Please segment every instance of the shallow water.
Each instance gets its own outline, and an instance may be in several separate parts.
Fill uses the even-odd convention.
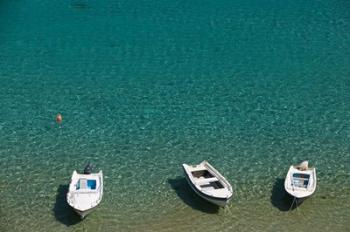
[[[349,228],[350,200],[350,24],[349,2],[344,1],[232,1],[101,1],[83,0],[61,1],[19,0],[0,2],[0,194],[0,231],[202,231],[283,231],[306,228],[311,231],[345,231]],[[185,182],[181,167],[182,163],[198,163],[204,159],[209,160],[233,185],[235,193],[234,199],[227,209],[218,209],[196,197]],[[100,206],[82,222],[66,204],[65,195],[73,169],[81,170],[89,160],[104,171],[105,178],[104,197]],[[283,192],[283,179],[291,163],[296,163],[305,159],[317,168],[318,186],[315,195],[296,209],[289,211],[291,201]],[[59,112],[64,116],[61,128],[55,122],[55,115]]]

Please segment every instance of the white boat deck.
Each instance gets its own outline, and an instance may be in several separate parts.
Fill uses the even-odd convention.
[[[76,192],[73,194],[72,195],[74,203],[74,207],[77,209],[82,211],[87,210],[95,206],[96,206],[97,203],[99,199],[99,195],[98,195],[94,192],[89,191],[87,192]]]

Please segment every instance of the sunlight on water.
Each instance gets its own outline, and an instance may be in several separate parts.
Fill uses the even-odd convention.
[[[346,231],[350,226],[347,218],[350,213],[350,82],[350,33],[349,4],[344,1],[244,1],[97,1],[93,0],[35,1],[22,0],[0,2],[0,101],[0,231],[255,231],[290,231],[290,229],[316,231]],[[181,163],[197,163],[208,159],[233,185],[235,197],[227,209],[218,209],[198,198],[185,181],[181,167]],[[66,192],[73,170],[81,171],[89,161],[104,172],[104,197],[99,207],[82,222],[66,203]],[[317,168],[318,182],[316,193],[296,210],[289,210],[291,201],[284,193],[283,182],[289,165],[306,159]],[[54,119],[59,112],[64,116],[60,127]]]

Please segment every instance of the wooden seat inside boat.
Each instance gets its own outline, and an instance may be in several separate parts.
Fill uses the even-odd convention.
[[[215,177],[211,177],[213,178],[200,178],[195,180],[196,183],[200,185],[202,185],[209,184],[209,183],[218,181],[219,180]]]
[[[223,189],[224,187],[218,180],[216,181],[214,181],[200,185],[201,188],[206,188],[206,189],[210,188],[214,190],[217,189]]]

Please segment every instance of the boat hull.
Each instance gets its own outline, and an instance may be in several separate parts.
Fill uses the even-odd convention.
[[[303,201],[305,199],[309,198],[313,193],[303,196],[301,196],[297,195],[292,192],[287,190],[286,188],[285,190],[288,194],[289,195],[294,198],[295,198],[299,201]]]
[[[81,218],[82,219],[83,219],[95,209],[95,207],[84,211],[82,211],[75,209],[74,210]]]
[[[224,207],[229,203],[230,199],[231,198],[219,198],[207,195],[197,189],[189,178],[185,170],[184,169],[186,179],[189,184],[194,192],[203,199],[211,203],[221,207]]]

